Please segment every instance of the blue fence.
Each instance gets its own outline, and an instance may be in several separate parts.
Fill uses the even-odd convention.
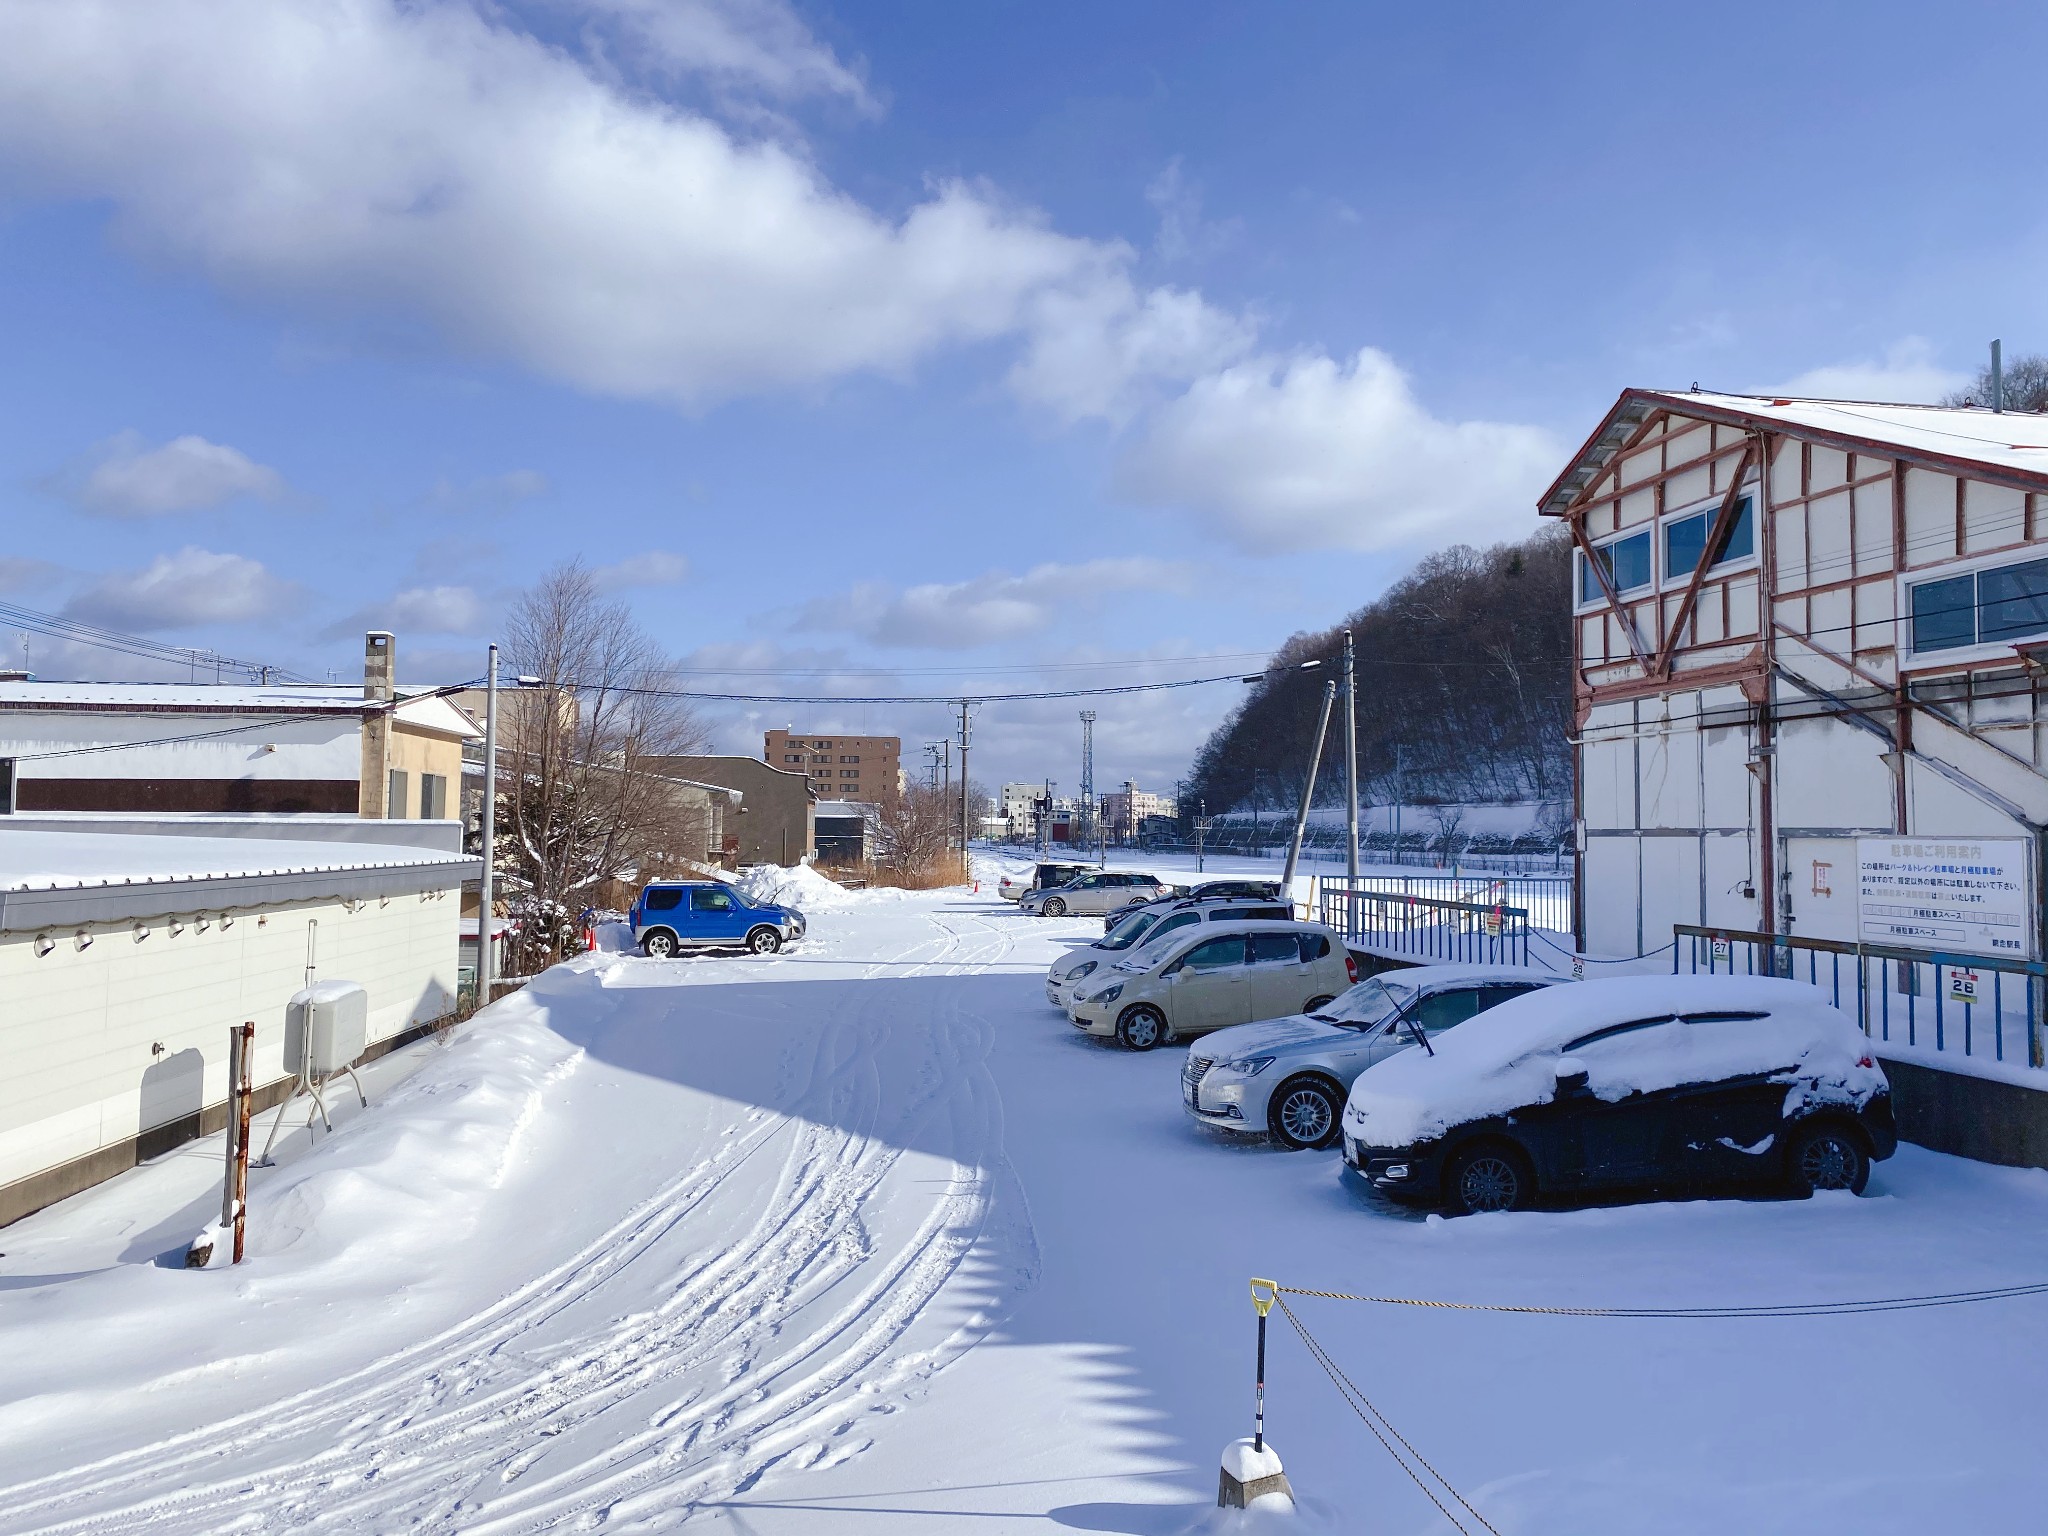
[[[2048,999],[2048,964],[2038,961],[1675,925],[1673,972],[1772,975],[1809,982],[1829,993],[1834,1004],[1857,1017],[1867,1035],[1876,1041],[2036,1068],[2043,1067],[2043,1008]]]

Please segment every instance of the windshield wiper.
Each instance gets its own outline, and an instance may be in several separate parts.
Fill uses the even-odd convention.
[[[1399,1022],[1406,1026],[1414,1041],[1422,1046],[1428,1055],[1433,1056],[1434,1052],[1427,1035],[1415,1018],[1404,1011],[1399,1017]]]

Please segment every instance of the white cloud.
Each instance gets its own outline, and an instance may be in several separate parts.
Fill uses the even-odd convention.
[[[1888,347],[1881,358],[1861,358],[1813,368],[1767,392],[1794,397],[1912,403],[1937,403],[1945,395],[1971,384],[1973,375],[1941,367],[1930,342],[1918,336],[1905,338]]]
[[[46,487],[86,511],[116,517],[148,517],[210,508],[247,495],[275,502],[286,494],[287,485],[278,471],[255,462],[238,449],[186,434],[150,448],[138,432],[125,431],[99,445],[87,461],[45,482]]]
[[[687,578],[690,568],[687,558],[671,552],[655,550],[640,553],[612,564],[595,567],[591,573],[600,587],[608,591],[675,585]]]
[[[435,506],[458,512],[480,506],[494,506],[534,499],[547,494],[552,487],[548,479],[542,472],[530,469],[517,469],[505,473],[483,477],[461,484],[444,478],[437,480],[428,498]]]
[[[845,593],[813,599],[800,610],[795,628],[854,633],[876,644],[908,648],[980,647],[1045,631],[1066,606],[1116,592],[1184,589],[1190,578],[1185,566],[1148,557],[1123,557],[1068,564],[1046,563],[1021,574],[993,572],[962,582],[923,584],[901,589],[877,582],[861,583]]]
[[[49,562],[27,557],[0,555],[0,593],[16,593],[40,587],[54,580],[60,575],[59,568]]]
[[[434,585],[405,589],[365,612],[371,622],[355,627],[388,629],[399,634],[413,633],[466,635],[479,633],[485,626],[488,609],[472,588],[459,585]]]
[[[819,41],[789,7],[778,0],[548,0],[554,9],[581,13],[590,20],[586,36],[619,60],[671,75],[706,75],[714,81],[786,98],[820,95],[839,96],[866,107],[872,105],[862,78]]]
[[[1248,552],[1275,553],[1313,548],[1372,550],[1520,536],[1535,527],[1534,500],[1561,461],[1562,448],[1545,432],[1518,424],[1446,421],[1431,415],[1415,398],[1403,373],[1386,354],[1367,347],[1345,365],[1322,355],[1255,359],[1203,378],[1158,412],[1117,468],[1118,487],[1135,501],[1185,509]]]
[[[778,142],[743,142],[719,123],[623,86],[600,69],[513,27],[505,10],[451,0],[65,0],[0,9],[0,158],[20,181],[54,195],[106,201],[120,237],[143,252],[200,267],[229,290],[292,299],[318,310],[424,320],[457,346],[599,393],[699,404],[742,393],[808,386],[858,371],[900,373],[940,348],[1042,331],[1045,355],[1020,377],[1040,398],[1069,399],[1077,384],[1049,359],[1074,353],[1073,326],[1107,328],[1103,366],[1172,371],[1184,355],[1209,357],[1228,322],[1201,314],[1192,295],[1144,295],[1128,286],[1129,249],[1064,236],[979,185],[943,182],[899,217],[877,213],[830,184],[801,152]],[[697,40],[670,41],[680,57],[709,58],[705,16],[720,15],[742,30],[780,12],[756,5],[689,12]],[[668,27],[652,6],[610,5],[611,19]],[[1099,409],[1119,391],[1091,381],[1072,410]],[[780,47],[791,80],[805,71]]]
[[[1142,291],[1120,272],[1104,272],[1091,281],[1048,290],[1034,301],[1027,348],[1010,373],[1010,384],[1018,395],[1069,421],[1098,417],[1123,424],[1154,398],[1162,385],[1176,385],[1231,363],[1252,349],[1256,329],[1248,319],[1219,310],[1193,291],[1163,288]]]
[[[294,589],[253,558],[188,546],[172,554],[160,555],[142,570],[105,575],[65,605],[64,615],[113,628],[143,631],[186,628],[206,624],[235,624],[267,618],[282,612],[293,599]]]

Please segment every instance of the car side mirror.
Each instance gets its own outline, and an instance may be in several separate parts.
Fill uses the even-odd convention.
[[[1584,1064],[1571,1057],[1561,1057],[1555,1064],[1555,1098],[1559,1101],[1589,1095],[1589,1071]]]

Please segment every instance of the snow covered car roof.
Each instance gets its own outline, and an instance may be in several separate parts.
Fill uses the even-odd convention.
[[[1403,1052],[1366,1070],[1351,1088],[1346,1128],[1377,1146],[1409,1145],[1471,1121],[1551,1099],[1563,1048],[1606,1028],[1660,1020],[1698,1019],[1698,1024],[1610,1061],[1591,1042],[1585,1045],[1588,1088],[1601,1099],[1751,1073],[1793,1072],[1826,1081],[1859,1103],[1887,1085],[1861,1030],[1815,986],[1771,977],[1655,976],[1590,981],[1526,993],[1432,1038],[1432,1052]]]
[[[1515,982],[1557,983],[1570,979],[1535,967],[1512,965],[1445,964],[1441,965],[1409,967],[1385,971],[1366,979],[1419,991],[1444,988]]]
[[[1338,949],[1342,949],[1342,939],[1334,930],[1319,922],[1295,919],[1226,919],[1187,927],[1133,948],[1122,961],[1114,962],[1117,969],[1145,972],[1199,944],[1217,938],[1264,932],[1312,932],[1327,935]]]

